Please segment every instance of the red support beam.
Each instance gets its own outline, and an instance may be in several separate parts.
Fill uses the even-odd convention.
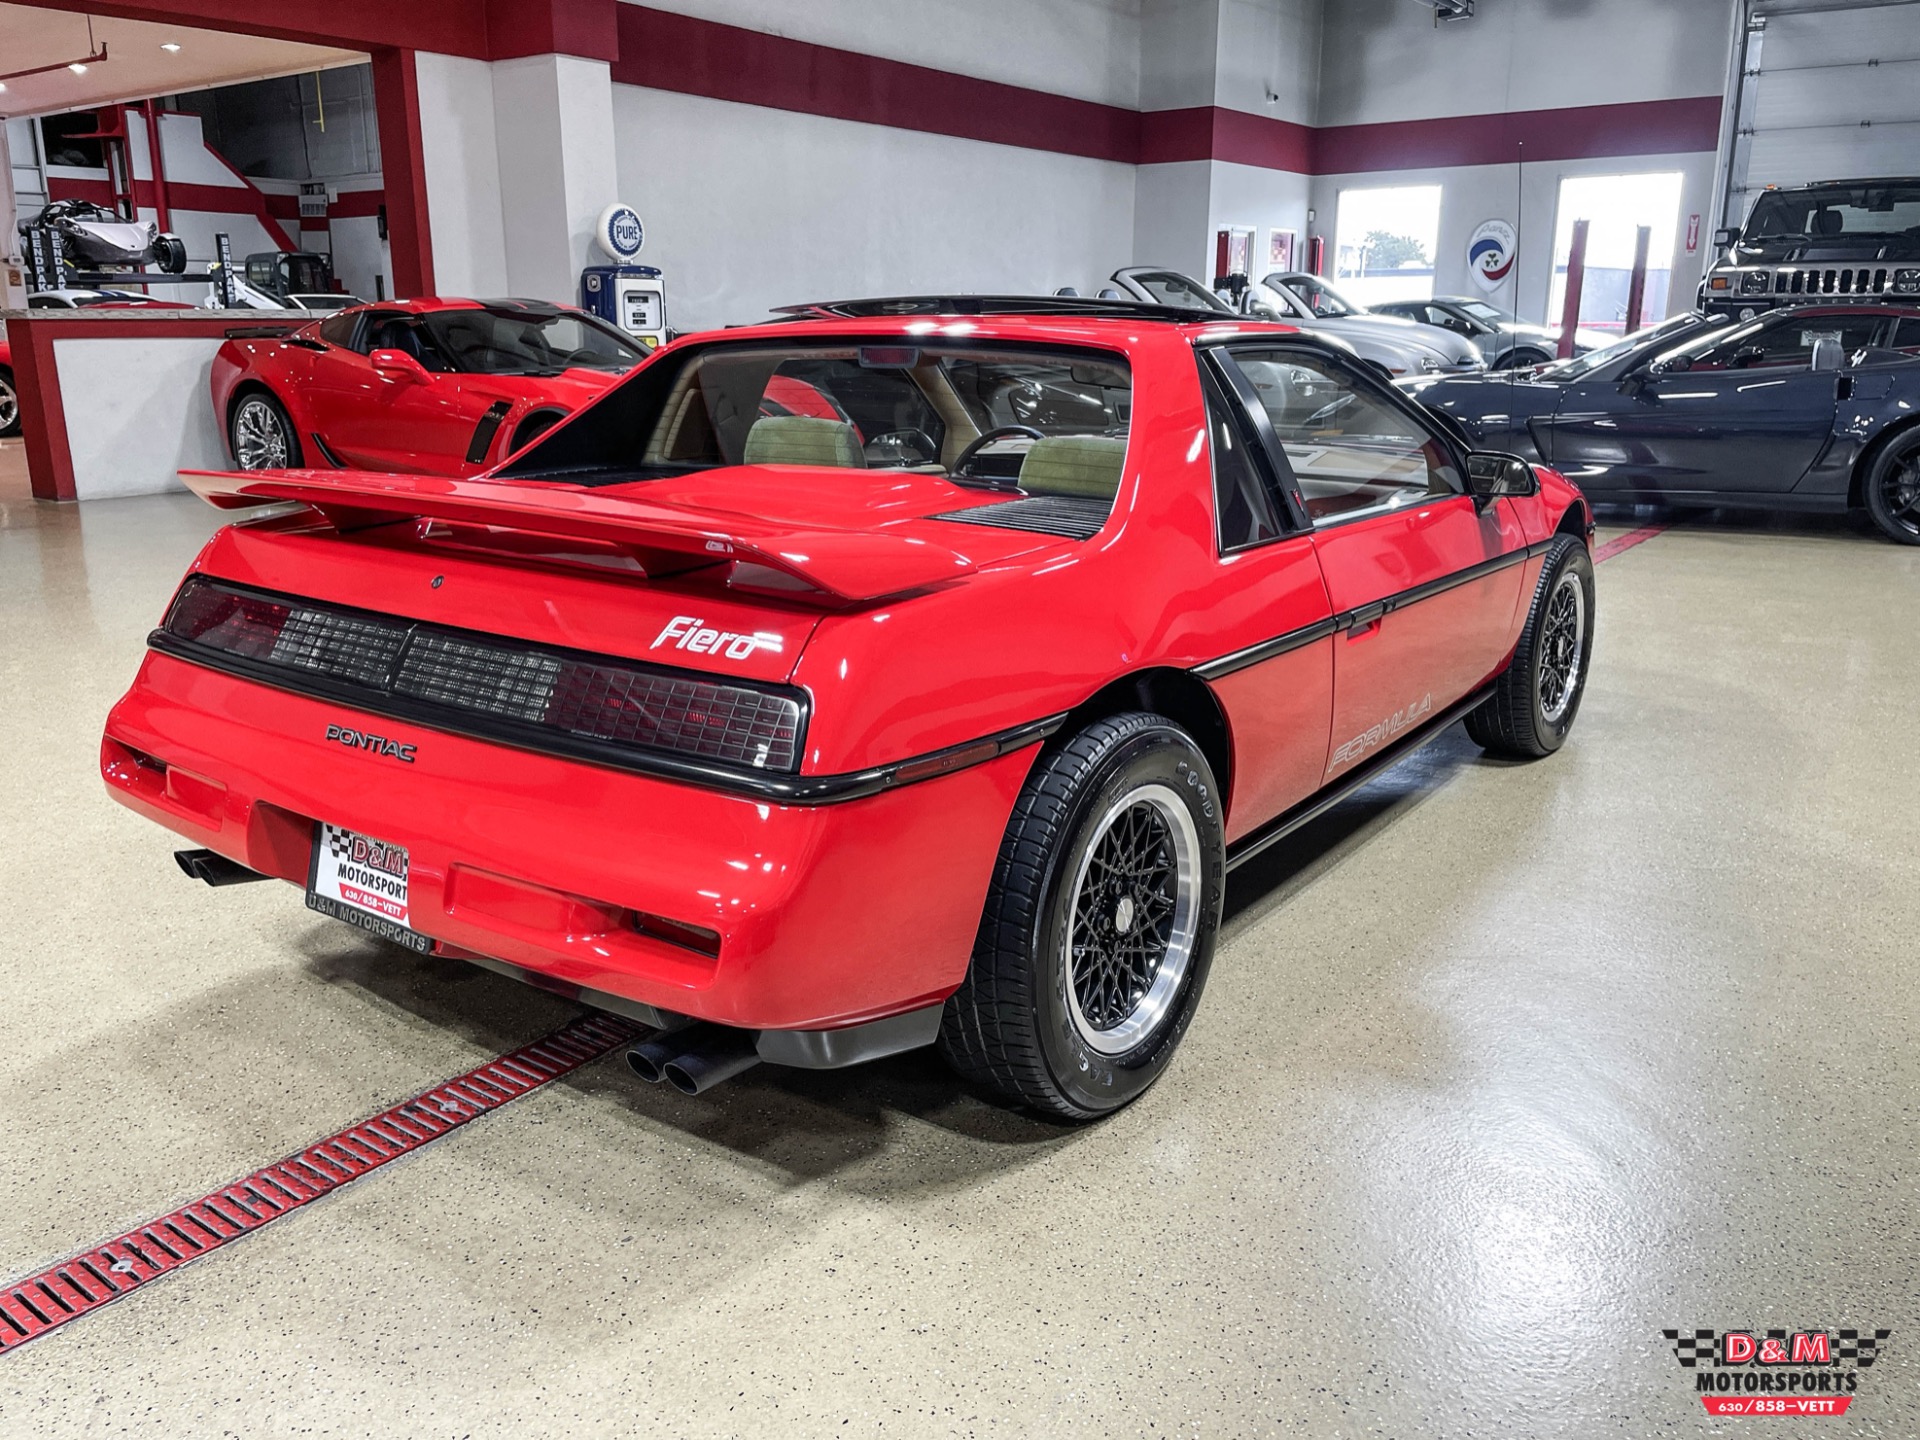
[[[1568,264],[1561,333],[1558,344],[1558,357],[1564,359],[1574,355],[1575,337],[1579,324],[1590,223],[1588,219],[1577,219],[1574,225]]]
[[[372,64],[376,114],[383,167],[392,273],[392,298],[411,298],[435,294],[435,284],[414,51],[389,49],[373,51]]]
[[[1652,227],[1642,226],[1637,228],[1636,245],[1623,333],[1632,334],[1642,327]]]

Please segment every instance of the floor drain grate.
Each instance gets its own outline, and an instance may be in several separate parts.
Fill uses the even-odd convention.
[[[0,1354],[71,1320],[86,1314],[211,1251],[251,1233],[347,1183],[626,1044],[643,1032],[643,1028],[611,1015],[589,1015],[539,1040],[442,1084],[116,1238],[0,1289]]]

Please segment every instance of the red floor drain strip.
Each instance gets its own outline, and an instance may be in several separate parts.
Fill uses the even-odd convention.
[[[5,1352],[107,1304],[209,1252],[252,1233],[275,1220],[635,1039],[642,1028],[611,1015],[595,1014],[581,1018],[538,1041],[437,1086],[162,1217],[0,1290],[0,1352]]]
[[[1665,525],[1654,525],[1636,529],[1602,543],[1594,550],[1592,558],[1595,564],[1601,563],[1660,535],[1669,527]]]

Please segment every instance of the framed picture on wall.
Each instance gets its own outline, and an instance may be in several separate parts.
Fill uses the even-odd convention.
[[[1271,270],[1292,271],[1295,267],[1296,232],[1276,229],[1269,231],[1269,251],[1268,260]]]

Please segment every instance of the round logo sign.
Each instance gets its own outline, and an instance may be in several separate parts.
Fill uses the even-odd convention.
[[[630,262],[642,249],[644,242],[644,226],[638,213],[628,205],[616,203],[607,207],[599,218],[595,239],[601,249],[616,262]]]
[[[1479,226],[1469,240],[1469,266],[1476,282],[1484,291],[1495,291],[1511,275],[1517,256],[1517,233],[1511,225],[1501,220],[1490,220]]]

